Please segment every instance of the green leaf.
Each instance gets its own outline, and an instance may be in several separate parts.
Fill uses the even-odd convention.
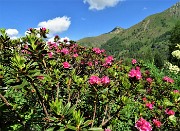
[[[84,122],[84,126],[82,127],[85,127],[92,123],[94,121],[92,120],[86,120],[88,121]]]
[[[75,131],[78,129],[74,126],[68,125],[67,125],[67,128]]]
[[[174,125],[176,125],[176,117],[173,115],[171,115],[170,114],[169,119],[173,124]]]
[[[172,102],[170,102],[166,97],[164,100],[164,104],[167,106],[174,106]]]
[[[46,130],[47,131],[54,131],[54,128],[56,127],[51,127]]]

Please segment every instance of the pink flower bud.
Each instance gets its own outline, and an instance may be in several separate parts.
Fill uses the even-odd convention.
[[[42,80],[44,79],[44,76],[38,76],[35,78]]]

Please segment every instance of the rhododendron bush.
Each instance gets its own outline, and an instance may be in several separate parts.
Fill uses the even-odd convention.
[[[180,97],[179,86],[176,78],[153,69],[149,65],[134,59],[129,65],[125,65],[122,60],[118,60],[106,54],[105,50],[97,48],[86,48],[73,41],[69,41],[65,40],[61,43],[59,36],[55,36],[54,42],[47,42],[46,37],[48,30],[44,28],[37,30],[31,28],[26,36],[20,38],[12,41],[7,35],[4,29],[1,29],[0,44],[0,53],[1,57],[0,70],[0,129],[4,131],[7,130],[23,131],[30,130],[39,131],[43,130],[52,131],[83,131],[87,130],[106,131],[137,130],[141,131],[162,130],[180,130],[180,105],[179,107]]]

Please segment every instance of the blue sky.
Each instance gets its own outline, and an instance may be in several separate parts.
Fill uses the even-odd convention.
[[[128,28],[136,24],[141,21],[148,16],[157,13],[161,12],[172,6],[180,0],[0,0],[0,28],[5,28],[8,30],[8,34],[13,37],[23,36],[25,31],[30,28],[46,27],[51,29],[50,36],[51,38],[54,35],[58,35],[61,37],[68,37],[73,40],[78,40],[82,38],[91,36],[95,36],[111,31],[114,27],[119,26],[123,28]]]

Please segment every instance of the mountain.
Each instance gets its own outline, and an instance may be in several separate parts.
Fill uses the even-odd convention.
[[[88,37],[78,40],[78,43],[81,45],[91,47],[102,47],[100,46],[106,43],[106,42],[118,34],[118,33],[123,32],[124,29],[120,27],[116,26],[118,27],[116,27],[111,31],[107,33],[94,37]]]
[[[180,2],[178,2],[170,8],[160,13],[155,14],[150,16],[146,18],[142,21],[135,25],[127,29],[124,29],[117,27],[108,33],[95,37],[85,38],[81,40],[77,41],[81,44],[88,46],[96,46],[105,49],[109,54],[113,55],[117,58],[124,58],[122,59],[129,58],[133,58],[145,60],[152,62],[152,61],[157,62],[161,62],[167,59],[168,55],[168,48],[170,33],[171,30],[180,19]]]

